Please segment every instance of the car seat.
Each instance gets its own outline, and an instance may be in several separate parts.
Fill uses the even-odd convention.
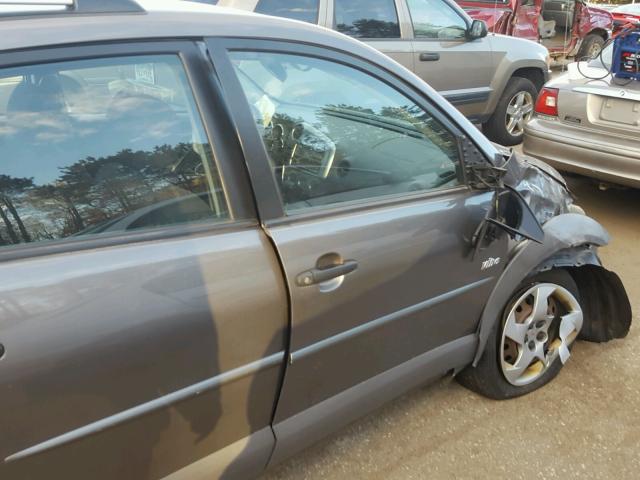
[[[65,109],[64,95],[62,87],[58,78],[56,75],[46,75],[39,79],[35,80],[28,78],[23,79],[22,82],[17,85],[9,98],[7,105],[7,112],[61,112]]]
[[[543,18],[547,21],[556,21],[556,28],[571,30],[573,27],[575,11],[575,0],[545,0],[543,6]]]
[[[538,25],[540,39],[546,39],[553,38],[556,33],[556,22],[553,20],[544,20],[543,16],[540,14]]]

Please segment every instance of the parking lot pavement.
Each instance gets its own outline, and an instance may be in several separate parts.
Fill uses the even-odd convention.
[[[640,190],[601,190],[587,179],[568,178],[578,203],[609,230],[613,238],[611,245],[600,252],[606,266],[620,274],[628,290],[634,309],[634,326],[626,339],[603,344],[577,343],[570,361],[552,383],[528,396],[501,402],[486,399],[466,390],[454,381],[444,380],[408,394],[284,464],[265,476],[263,480],[322,479],[458,479],[503,478],[514,479],[594,478],[637,479],[640,468],[640,261]]]

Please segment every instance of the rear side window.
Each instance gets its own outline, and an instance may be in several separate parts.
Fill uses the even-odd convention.
[[[211,153],[182,64],[176,55],[162,55],[75,61],[0,70],[0,202],[0,245],[50,241],[64,238],[224,220],[228,218],[227,208]]]
[[[288,18],[315,24],[318,22],[319,0],[260,0],[257,5],[255,11],[259,13],[275,16]]]
[[[335,21],[336,29],[345,34],[358,38],[400,38],[400,30],[398,18],[394,0],[335,0]]]

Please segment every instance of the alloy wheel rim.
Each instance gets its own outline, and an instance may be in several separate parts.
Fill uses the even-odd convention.
[[[500,363],[503,375],[508,382],[516,386],[523,386],[536,381],[558,360],[565,364],[570,355],[569,347],[577,337],[583,325],[583,312],[578,301],[568,290],[556,284],[542,283],[531,287],[519,297],[510,310],[504,324],[500,346]]]
[[[506,128],[509,133],[514,136],[518,136],[524,134],[524,126],[532,117],[534,109],[534,102],[533,97],[529,92],[523,91],[516,94],[508,104],[506,116]]]

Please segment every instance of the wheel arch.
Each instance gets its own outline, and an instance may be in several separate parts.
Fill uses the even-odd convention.
[[[590,31],[588,35],[592,34],[597,35],[603,38],[606,42],[609,38],[609,34],[605,29],[601,28],[594,28],[594,29]]]
[[[627,295],[619,278],[603,268],[597,255],[597,248],[609,244],[609,234],[599,223],[587,216],[575,213],[569,213],[556,216],[547,222],[543,228],[545,235],[543,243],[539,244],[529,241],[522,242],[514,251],[508,264],[501,275],[488,299],[478,324],[478,346],[473,362],[473,367],[477,365],[484,351],[490,333],[510,298],[515,285],[519,285],[530,275],[554,268],[567,268],[578,285],[581,293],[592,296],[587,307],[592,313],[591,323],[599,325],[594,327],[595,333],[591,334],[590,325],[586,328],[584,338],[604,342],[595,338],[616,338],[626,335],[631,322],[631,309]],[[616,313],[621,315],[617,326],[612,326],[608,320],[614,317],[603,314],[615,302],[621,303]],[[602,296],[599,288],[605,286],[613,293]]]
[[[542,55],[540,58],[511,58],[508,54],[501,58],[496,66],[494,77],[491,84],[493,91],[490,99],[487,105],[486,113],[493,114],[510,80],[514,78],[528,78],[525,73],[532,72],[538,72],[544,80],[543,85],[549,78],[548,67]],[[538,87],[537,83],[533,82],[536,87]],[[521,73],[516,75],[517,71]]]
[[[546,82],[547,78],[543,70],[537,67],[523,67],[525,68],[520,68],[514,71],[511,77],[515,77],[524,78],[530,80],[536,87],[539,92]]]

